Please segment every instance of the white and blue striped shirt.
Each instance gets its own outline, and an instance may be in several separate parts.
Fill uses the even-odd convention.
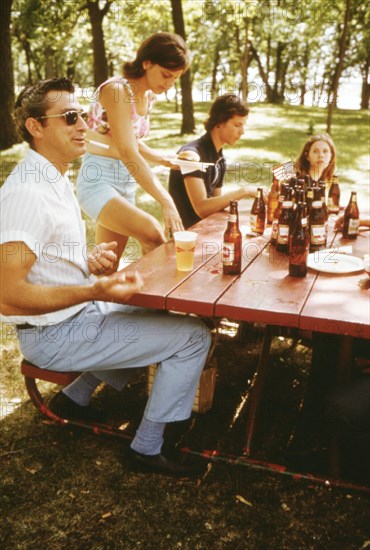
[[[5,244],[2,261],[6,261],[6,255],[15,253],[12,246],[5,243],[22,242],[36,255],[36,260],[28,274],[27,279],[30,283],[47,286],[86,285],[91,284],[87,261],[87,252],[85,225],[81,217],[80,209],[69,179],[61,174],[53,164],[30,148],[23,161],[15,167],[0,190],[0,244]],[[86,302],[58,311],[40,315],[10,316],[1,316],[1,320],[18,324],[27,323],[34,325],[42,325],[58,323],[72,316],[85,307]]]

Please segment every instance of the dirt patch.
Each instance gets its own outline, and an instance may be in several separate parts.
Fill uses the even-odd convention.
[[[302,480],[246,465],[233,465],[224,460],[214,463],[203,478],[195,481],[175,480],[159,475],[133,472],[129,460],[127,443],[113,438],[96,436],[88,432],[63,428],[45,423],[28,401],[19,369],[19,356],[16,345],[9,337],[3,348],[1,446],[0,456],[1,482],[1,509],[0,546],[6,549],[24,549],[44,547],[48,549],[152,549],[253,549],[268,548],[291,549],[364,549],[370,546],[369,499],[367,494]],[[170,441],[200,452],[205,449],[217,450],[223,455],[239,456],[243,448],[249,389],[257,363],[262,334],[256,327],[239,338],[222,337],[217,348],[218,374],[213,408],[204,415],[193,414],[192,421],[174,426],[167,434]],[[307,381],[311,356],[310,347],[292,338],[275,338],[272,346],[270,370],[257,420],[255,455],[258,459],[276,462],[285,457],[293,438]],[[146,400],[145,375],[141,375],[119,394],[104,387],[95,398],[108,409],[114,418],[130,421],[133,431],[141,416]],[[327,473],[327,452],[321,448],[321,458],[308,464],[320,475]],[[50,396],[56,389],[46,384],[43,388]],[[290,465],[292,471],[303,466],[294,460]],[[349,472],[348,482],[354,481],[355,472]]]

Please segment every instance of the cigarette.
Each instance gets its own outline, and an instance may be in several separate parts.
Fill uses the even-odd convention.
[[[104,149],[109,149],[110,147],[109,145],[93,140],[85,138],[85,141],[92,144],[93,145],[100,147]]]

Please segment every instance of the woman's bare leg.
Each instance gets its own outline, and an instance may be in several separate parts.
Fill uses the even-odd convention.
[[[101,242],[109,242],[113,240],[117,241],[119,246],[118,253],[120,258],[130,235],[140,241],[144,254],[163,243],[165,240],[163,230],[160,224],[154,217],[133,205],[121,197],[115,197],[109,201],[103,208],[98,217],[96,229],[96,241],[98,245]]]

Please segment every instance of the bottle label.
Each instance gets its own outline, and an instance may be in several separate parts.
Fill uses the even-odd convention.
[[[275,240],[277,238],[278,228],[278,219],[273,219],[272,226],[271,234],[271,238]]]
[[[257,215],[253,214],[251,214],[250,217],[250,223],[251,231],[256,231],[257,227]]]
[[[359,219],[355,219],[351,218],[350,220],[349,218],[348,230],[348,234],[351,235],[355,235],[358,233],[359,223]]]
[[[284,201],[283,204],[283,208],[292,208],[293,206],[293,201]]]
[[[312,245],[325,245],[326,239],[326,229],[325,224],[321,225],[311,225],[310,231],[311,233],[311,239],[310,241]]]
[[[327,205],[330,212],[335,213],[339,212],[339,208],[340,210],[338,203],[335,201],[334,201],[332,197],[328,197]]]
[[[307,218],[303,218],[302,217],[301,222],[302,227],[306,227],[307,225]]]
[[[322,202],[321,200],[319,201],[313,201],[312,204],[312,208],[321,208],[322,206]]]
[[[278,229],[277,238],[277,242],[280,244],[286,244],[288,243],[289,235],[289,226],[287,225],[283,225],[279,224]]]
[[[231,222],[233,223],[237,222],[237,216],[234,214],[230,214],[228,219],[230,223]]]
[[[223,244],[222,253],[222,261],[223,265],[228,266],[229,266],[233,265],[235,257],[235,244],[233,243],[224,242]]]

